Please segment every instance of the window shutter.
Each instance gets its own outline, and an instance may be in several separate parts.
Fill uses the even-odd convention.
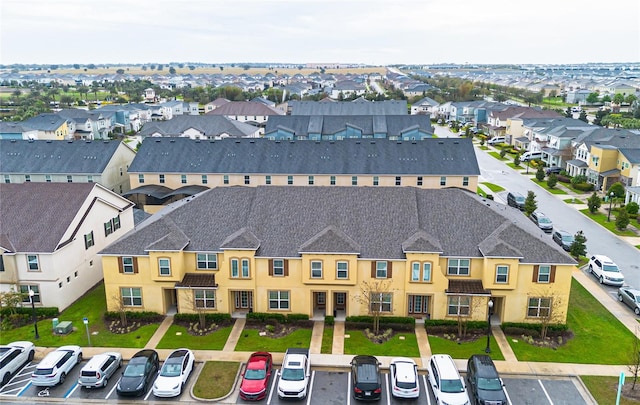
[[[554,264],[552,267],[551,265],[550,276],[549,282],[552,283],[555,281],[556,266]]]
[[[273,276],[273,259],[269,259],[268,262],[268,274],[269,276]]]
[[[123,273],[123,259],[124,258],[120,257],[118,259],[118,265],[119,273]]]
[[[391,261],[387,261],[387,278],[392,278],[392,263]]]
[[[536,283],[538,280],[539,269],[539,265],[534,265],[533,273],[533,277],[532,282]]]
[[[133,258],[133,264],[134,274],[137,274],[138,272],[138,268],[137,257],[133,257],[132,260]]]
[[[376,261],[372,261],[371,266],[371,278],[375,279],[376,277]]]
[[[288,276],[289,274],[288,263],[288,259],[285,259],[284,262],[284,276]]]

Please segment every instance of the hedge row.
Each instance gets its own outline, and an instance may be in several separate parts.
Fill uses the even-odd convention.
[[[415,324],[415,318],[411,317],[387,316],[382,316],[378,318],[381,325],[390,323],[401,324],[408,324],[414,326]],[[373,323],[374,317],[372,316],[350,316],[346,318],[346,322],[364,322]]]
[[[164,315],[155,312],[147,311],[125,311],[127,321],[137,321],[137,320],[154,323],[160,322],[164,319]],[[109,311],[104,313],[104,319],[107,321],[120,320],[121,313],[117,311]]]
[[[280,323],[298,323],[302,322],[309,321],[309,316],[306,314],[299,314],[293,313],[289,314],[271,313],[249,312],[246,316],[247,320],[262,322],[266,322],[273,321]]]
[[[458,328],[458,320],[453,320],[434,319],[430,320],[425,320],[425,327],[428,333],[444,333],[457,332]],[[487,321],[466,321],[466,328],[468,332],[473,331],[486,331],[488,326]]]
[[[542,325],[539,323],[520,323],[506,322],[501,325],[501,327],[506,335],[515,336],[520,336],[525,335],[535,337],[539,337],[542,330]],[[571,332],[566,324],[548,324],[547,336],[552,337],[565,335]]]
[[[57,307],[37,307],[35,308],[38,318],[53,318],[58,316],[60,312]],[[12,309],[16,314],[27,315],[32,315],[32,307],[17,307]],[[0,310],[0,318],[1,318],[11,315],[11,310],[5,307]]]
[[[226,324],[231,322],[231,318],[230,314],[224,313],[205,313],[205,321],[217,324]],[[199,322],[199,314],[195,313],[182,313],[174,315],[174,321],[183,322]]]
[[[594,189],[594,185],[590,183],[577,183],[579,184],[574,184],[573,187],[578,190],[587,192],[589,191],[593,191]]]

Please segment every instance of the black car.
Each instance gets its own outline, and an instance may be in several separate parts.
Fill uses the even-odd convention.
[[[359,355],[354,357],[351,362],[352,372],[351,374],[352,378],[353,394],[354,398],[362,400],[379,400],[381,395],[381,377],[379,367],[380,364],[376,357],[372,356]]]
[[[140,396],[147,392],[147,389],[156,377],[159,367],[159,360],[158,353],[154,350],[146,349],[140,351],[133,356],[124,370],[121,378],[117,385],[116,390],[118,395],[129,396]]]
[[[488,403],[498,405],[506,405],[508,402],[503,387],[503,383],[499,376],[492,359],[487,355],[474,355],[469,358],[467,365],[467,376],[469,397],[474,404],[483,404]]]
[[[559,174],[562,170],[562,168],[557,166],[551,166],[546,169],[545,172],[547,176],[551,174]]]
[[[574,236],[568,232],[561,230],[555,230],[552,235],[552,239],[566,251],[569,251],[574,241]]]
[[[519,209],[524,212],[525,201],[525,197],[522,195],[516,192],[509,192],[507,195],[507,201],[508,205]]]

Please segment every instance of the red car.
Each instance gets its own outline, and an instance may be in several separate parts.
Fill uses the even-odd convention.
[[[240,388],[240,397],[244,400],[260,400],[266,398],[267,389],[272,370],[272,355],[267,352],[256,352],[250,355],[246,368],[242,376],[242,380]]]

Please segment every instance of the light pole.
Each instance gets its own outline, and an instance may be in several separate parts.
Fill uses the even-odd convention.
[[[91,346],[91,343],[89,329],[89,325],[88,327],[89,322],[87,317],[84,317],[83,320],[84,325],[85,325],[88,342],[88,345]]]
[[[491,353],[490,344],[491,327],[490,322],[491,321],[492,309],[494,304],[490,297],[488,304],[488,317],[487,338],[487,343],[485,351],[485,353]]]
[[[31,303],[32,309],[32,316],[34,325],[35,335],[35,340],[39,339],[39,336],[37,324],[37,316],[35,308],[34,298],[35,292],[31,289],[29,289],[29,295]]]
[[[609,208],[607,222],[610,222],[610,217],[612,205],[612,201],[614,194],[614,192],[610,192],[609,197]]]

